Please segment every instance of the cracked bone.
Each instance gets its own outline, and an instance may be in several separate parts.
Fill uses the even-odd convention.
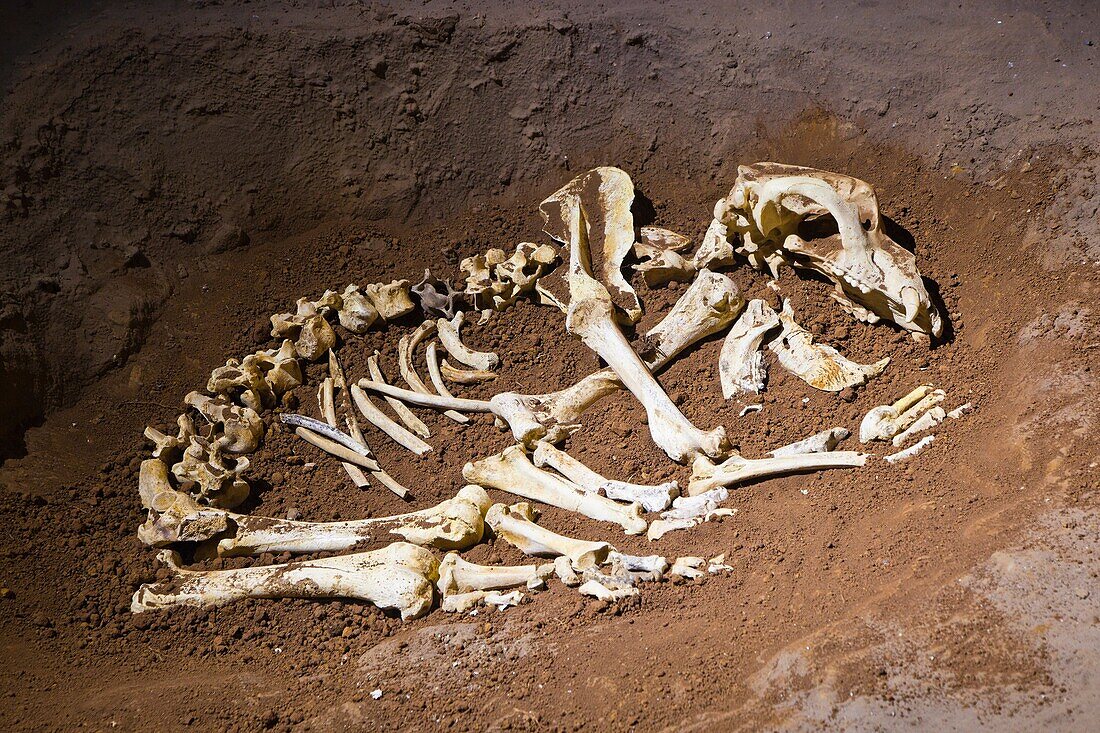
[[[200,542],[225,532],[229,525],[229,513],[224,510],[201,506],[187,493],[174,489],[170,483],[167,464],[157,459],[142,460],[139,472],[139,493],[143,507],[148,511],[147,521],[136,531],[140,541],[149,546],[162,547],[178,542]]]
[[[589,579],[577,588],[578,593],[596,598],[598,600],[611,602],[638,595],[640,590],[632,587],[612,589],[595,579]]]
[[[724,455],[729,448],[724,428],[720,426],[710,431],[703,431],[692,424],[679,410],[626,339],[614,321],[614,306],[607,288],[592,276],[587,226],[580,198],[572,194],[561,201],[561,213],[567,226],[570,251],[568,274],[570,302],[566,318],[567,330],[581,338],[582,342],[605,361],[646,410],[651,438],[673,460],[682,463],[701,453],[713,457]],[[589,203],[598,222],[602,217],[605,228],[602,240],[622,239],[628,233],[632,242],[633,229],[627,233],[612,231],[613,226],[623,227],[631,221],[619,217],[615,208],[622,205],[613,191],[605,192],[601,186],[599,201]]]
[[[876,440],[886,441],[909,427],[925,411],[940,403],[946,396],[944,390],[933,390],[930,385],[921,385],[890,405],[882,405],[871,409],[864,417],[860,425],[859,438],[861,443],[867,443]]]
[[[460,384],[476,384],[494,380],[499,376],[496,372],[481,370],[459,369],[448,363],[446,359],[442,359],[439,367],[442,378],[450,382]]]
[[[272,325],[271,336],[279,338],[285,338],[293,341],[297,355],[310,361],[315,361],[336,344],[336,335],[315,304],[304,298],[297,300],[296,312],[271,315],[270,320]]]
[[[495,503],[485,515],[485,521],[496,535],[529,556],[544,557],[565,556],[574,570],[581,570],[597,566],[607,561],[608,554],[615,549],[608,543],[582,540],[561,535],[535,524],[533,509],[525,501],[509,506]]]
[[[497,367],[500,362],[498,355],[492,352],[483,352],[470,349],[461,340],[459,330],[463,322],[464,314],[460,312],[450,320],[439,318],[436,324],[440,341],[449,354],[461,363],[479,370],[489,371]]]
[[[724,398],[729,399],[741,393],[759,394],[764,388],[767,374],[762,345],[767,333],[780,326],[780,317],[764,300],[755,299],[750,301],[727,335],[722,347],[719,360],[719,373]]]
[[[890,455],[884,456],[884,460],[891,464],[895,464],[904,461],[921,453],[934,441],[936,435],[928,435],[910,447]]]
[[[838,443],[850,436],[850,432],[844,427],[835,427],[817,433],[806,438],[771,451],[770,456],[778,458],[787,456],[811,453],[820,453],[833,451]]]
[[[919,433],[927,431],[943,422],[946,418],[947,414],[942,407],[935,406],[920,416],[907,428],[900,433],[894,436],[891,441],[894,447],[900,447],[908,443],[911,438]]]
[[[395,280],[387,284],[382,283],[368,284],[365,289],[367,297],[379,315],[386,321],[390,321],[412,312],[416,307],[409,296],[409,280]]]
[[[435,395],[423,381],[415,369],[413,358],[417,346],[426,338],[437,331],[436,322],[428,320],[419,325],[409,336],[403,336],[399,339],[398,350],[398,366],[402,377],[413,391],[423,394],[430,395]],[[454,410],[445,410],[443,414],[452,420],[460,424],[466,424],[470,421],[466,416]]]
[[[393,397],[385,396],[384,399],[405,426],[414,433],[423,438],[431,437],[430,430],[408,407],[404,402]],[[379,366],[379,354],[376,350],[367,360],[369,372],[373,381],[388,385]]]
[[[472,483],[508,492],[535,501],[578,513],[595,520],[618,524],[629,535],[645,532],[647,524],[641,515],[641,507],[637,504],[623,505],[595,493],[585,493],[568,481],[536,467],[529,459],[520,446],[511,446],[500,453],[465,465],[462,472],[464,478]]]
[[[172,466],[172,473],[188,493],[197,493],[204,502],[217,507],[229,509],[241,504],[248,496],[250,488],[242,476],[249,467],[249,460],[244,455],[227,458],[212,443],[201,436],[195,435],[190,437],[189,444],[182,454],[181,460]]]
[[[443,596],[440,607],[443,612],[452,612],[463,613],[471,611],[478,606],[490,606],[501,612],[509,607],[518,605],[522,601],[524,594],[518,590],[507,593],[502,593],[498,591],[486,591],[476,590],[462,593],[454,593]]]
[[[551,238],[570,247],[570,279],[576,265],[577,218],[583,221],[586,252],[591,248],[600,254],[599,261],[594,264],[586,253],[584,269],[590,272],[595,264],[602,279],[614,294],[601,287],[608,302],[622,309],[631,323],[638,322],[642,313],[642,306],[637,294],[622,274],[623,262],[635,245],[634,221],[631,211],[635,193],[632,181],[626,172],[614,167],[599,167],[579,175],[542,202],[539,207],[544,221],[544,230]],[[570,282],[570,296],[575,302],[579,297]]]
[[[633,245],[633,253],[641,262],[633,266],[634,270],[641,273],[647,285],[652,288],[673,281],[690,282],[698,269],[692,260],[686,258],[679,253],[691,245],[691,240],[683,235],[662,228],[647,226],[639,229],[640,239]]]
[[[536,589],[544,586],[546,578],[554,573],[554,565],[550,563],[515,566],[487,566],[468,562],[455,553],[450,551],[440,563],[437,587],[442,596],[473,591],[501,590],[523,586],[529,589]]]
[[[667,482],[657,485],[643,485],[607,479],[573,457],[544,441],[539,441],[533,454],[534,464],[541,468],[550,467],[587,493],[601,493],[610,499],[640,504],[647,512],[660,511],[667,508],[674,497],[679,495],[679,487],[675,481]]]
[[[755,261],[777,255],[795,267],[816,271],[834,282],[833,298],[858,319],[873,323],[885,318],[896,323],[920,341],[942,335],[942,321],[927,292],[914,255],[893,241],[885,232],[875,191],[868,183],[850,176],[803,167],[766,162],[738,167],[738,177],[727,201],[723,221],[728,227],[742,232],[744,253],[756,248]],[[821,226],[831,217],[835,231]],[[812,236],[816,229],[822,236]]]
[[[725,199],[720,199],[716,202],[713,212],[713,218],[706,232],[702,243],[692,258],[692,264],[698,269],[715,269],[732,266],[735,262],[735,251],[730,239],[730,231],[724,221],[729,215],[728,206]]]
[[[379,317],[379,313],[365,294],[361,292],[357,285],[349,284],[340,296],[341,302],[337,314],[339,324],[348,331],[357,334],[364,334]]]
[[[720,507],[720,503],[728,499],[728,490],[721,486],[696,495],[676,498],[673,503],[673,508],[661,514],[661,518],[652,522],[646,537],[652,541],[658,540],[671,531],[688,529],[707,521],[726,516],[731,516],[736,513],[735,509]]]
[[[692,474],[688,488],[688,496],[695,496],[720,487],[728,487],[752,480],[795,472],[813,471],[834,468],[858,467],[866,464],[867,455],[852,451],[832,451],[834,452],[799,454],[759,459],[748,459],[736,454],[719,464],[715,464],[703,456],[697,456],[692,467]]]
[[[451,318],[465,307],[463,292],[454,290],[449,280],[441,280],[433,275],[429,269],[425,269],[424,276],[420,282],[410,288],[411,292],[415,295],[420,304],[421,310],[427,319],[440,317]]]
[[[838,392],[844,389],[865,384],[868,380],[882,373],[890,362],[889,356],[872,364],[862,365],[847,359],[831,346],[813,342],[813,335],[795,321],[793,311],[788,300],[780,314],[783,330],[769,345],[781,365],[810,385],[823,391]]]
[[[397,542],[378,550],[322,559],[229,570],[197,571],[182,569],[178,554],[163,549],[158,557],[174,571],[174,576],[163,586],[159,583],[143,585],[132,597],[131,612],[138,613],[180,606],[212,607],[247,598],[345,598],[370,602],[380,608],[399,611],[403,619],[419,618],[430,610],[434,597],[433,588],[438,562],[429,550],[407,543]]]
[[[391,419],[381,411],[357,385],[351,385],[349,389],[353,400],[360,412],[369,422],[396,442],[419,456],[422,456],[432,451],[432,447],[417,436]]]
[[[189,443],[190,437],[196,434],[194,424],[190,416],[186,414],[182,414],[177,417],[177,434],[173,436],[162,432],[151,427],[146,427],[143,436],[154,443],[153,456],[163,460],[167,463],[171,463],[179,456]]]
[[[184,403],[195,409],[215,427],[217,436],[212,445],[215,450],[236,454],[252,453],[256,450],[264,433],[264,425],[258,414],[251,408],[234,405],[222,396],[212,398],[193,390],[185,396]]]

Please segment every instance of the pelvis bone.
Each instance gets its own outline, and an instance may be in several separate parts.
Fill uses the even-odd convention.
[[[857,318],[873,323],[883,319],[892,320],[919,340],[942,334],[942,322],[917,269],[914,255],[890,239],[884,231],[875,191],[867,182],[844,175],[803,167],[766,162],[738,167],[738,177],[726,203],[724,225],[743,236],[739,251],[760,267],[775,255],[794,266],[815,271],[835,282],[834,298]]]
[[[178,606],[217,606],[246,598],[344,598],[367,601],[381,608],[399,611],[403,619],[417,618],[430,610],[434,599],[433,584],[437,577],[438,562],[430,551],[412,544],[397,542],[379,550],[315,560],[229,570],[197,571],[182,569],[179,554],[164,549],[159,556],[175,573],[160,591],[160,584],[145,584],[132,596],[131,611],[137,613]]]

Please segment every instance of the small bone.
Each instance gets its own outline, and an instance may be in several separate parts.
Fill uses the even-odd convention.
[[[498,591],[487,591],[476,590],[467,592],[445,595],[442,600],[440,609],[445,612],[453,612],[464,613],[470,611],[480,605],[491,606],[501,611],[511,606],[516,606],[522,601],[524,594],[519,591],[514,591],[505,594]]]
[[[494,504],[485,515],[485,521],[496,535],[527,555],[543,557],[567,557],[573,569],[580,570],[597,566],[607,561],[608,555],[614,548],[606,542],[595,542],[566,537],[539,526],[533,522],[533,511],[527,503],[521,502],[510,507],[502,504]]]
[[[357,385],[351,385],[350,390],[353,400],[361,413],[370,423],[390,437],[399,444],[420,456],[432,451],[431,446],[384,414],[372,403],[367,395]]]
[[[576,587],[582,582],[581,577],[577,574],[569,557],[563,555],[554,558],[554,572],[564,585],[571,587]]]
[[[440,367],[441,373],[443,378],[453,383],[464,384],[475,384],[494,380],[498,377],[497,373],[491,371],[459,369],[448,363],[446,359],[443,359]]]
[[[779,448],[771,452],[771,456],[778,458],[786,456],[813,453],[820,453],[833,451],[838,443],[850,436],[850,432],[842,427],[834,427]]]
[[[715,574],[719,572],[728,572],[733,570],[733,567],[725,563],[726,557],[724,553],[711,558],[707,562],[707,572],[710,574]]]
[[[719,360],[719,372],[724,398],[729,399],[741,393],[759,394],[764,389],[767,372],[761,347],[766,334],[780,325],[779,315],[763,300],[755,299],[749,302],[739,319],[734,323],[723,344]]]
[[[701,568],[706,565],[706,561],[703,557],[688,556],[675,558],[669,573],[671,575],[693,580],[704,576],[705,572]]]
[[[947,418],[958,419],[967,413],[973,410],[973,405],[970,403],[966,403],[946,413]]]
[[[530,587],[543,580],[554,572],[553,564],[513,566],[486,566],[468,562],[452,551],[445,556],[439,567],[438,591],[444,596],[472,591],[500,590],[521,586]]]
[[[868,455],[850,451],[834,451],[836,452],[800,454],[760,459],[746,459],[738,454],[717,465],[699,455],[692,465],[692,476],[689,482],[688,495],[695,496],[719,487],[728,487],[756,479],[796,472],[820,470],[830,468],[855,467],[864,466]]]
[[[156,458],[160,458],[167,463],[173,463],[188,445],[191,437],[196,434],[193,422],[189,415],[184,414],[177,417],[177,424],[178,428],[177,435],[173,436],[163,433],[151,427],[147,427],[144,433],[144,437],[153,442],[155,446],[151,454]]]
[[[433,581],[436,575],[437,561],[430,551],[407,543],[397,542],[379,550],[315,560],[229,570],[193,571],[180,568],[178,554],[164,549],[159,556],[174,572],[174,576],[159,593],[160,583],[143,585],[133,596],[131,611],[137,613],[179,606],[211,607],[246,598],[344,598],[367,601],[381,608],[399,611],[403,619],[419,618],[430,610],[433,600]]]
[[[413,356],[419,343],[436,331],[436,324],[432,321],[425,321],[409,336],[400,337],[398,348],[398,366],[402,377],[413,391],[428,395],[433,395],[416,371],[413,361]],[[470,422],[467,417],[454,410],[445,410],[443,414],[457,423],[464,424]]]
[[[794,315],[788,300],[780,314],[783,330],[769,345],[781,365],[810,385],[823,391],[838,392],[846,388],[862,385],[872,378],[882,373],[890,361],[889,357],[868,365],[859,364],[847,359],[831,346],[814,343],[812,334],[794,321]]]
[[[930,385],[921,385],[892,404],[875,407],[867,413],[861,422],[859,436],[862,444],[875,440],[888,440],[907,428],[924,412],[942,401],[946,396],[944,390],[933,390]]]
[[[443,317],[452,318],[465,307],[464,294],[460,291],[455,291],[448,280],[442,280],[432,275],[430,269],[425,269],[423,279],[409,289],[415,295],[425,316],[431,318]]]
[[[220,428],[220,434],[214,440],[214,449],[234,454],[251,453],[255,451],[264,432],[264,425],[258,414],[252,408],[236,406],[223,397],[212,398],[192,390],[184,399],[185,404],[194,408],[213,425]]]
[[[674,481],[656,485],[642,485],[607,479],[566,453],[543,441],[539,442],[533,454],[534,464],[539,467],[549,467],[557,471],[586,493],[602,493],[610,499],[640,504],[646,511],[652,512],[666,509],[674,497],[679,495],[678,484]]]
[[[728,498],[728,491],[721,487],[693,496],[676,498],[673,503],[673,508],[661,514],[661,519],[652,522],[647,536],[650,541],[658,540],[670,531],[692,528],[700,523],[736,513],[735,509],[723,508],[718,505]]]
[[[306,416],[289,413],[285,413],[279,416],[282,423],[305,429],[326,438],[330,441],[337,443],[360,457],[373,461],[373,457],[368,449],[362,444],[350,436],[323,422]]]
[[[294,431],[300,438],[320,449],[339,459],[345,464],[349,464],[353,467],[360,467],[372,471],[380,470],[379,464],[372,458],[365,457],[339,443],[332,441],[321,435],[303,427],[296,427]]]
[[[430,430],[401,400],[390,396],[385,396],[384,399],[405,426],[414,433],[423,438],[430,438]],[[383,384],[387,384],[379,366],[379,355],[377,351],[368,358],[368,369],[372,380]]]
[[[450,355],[461,363],[479,370],[488,371],[499,365],[499,357],[496,353],[475,351],[466,346],[461,340],[459,332],[463,321],[463,313],[459,312],[452,320],[440,318],[436,323],[440,340],[444,347]]]
[[[892,438],[892,443],[894,447],[900,447],[908,443],[911,438],[917,434],[928,430],[942,423],[947,416],[947,414],[942,407],[936,406],[927,411],[915,420],[910,426],[900,433]]]
[[[580,594],[590,596],[602,601],[612,602],[625,598],[640,594],[637,588],[620,588],[612,589],[607,587],[595,579],[591,579],[579,586],[577,590]]]
[[[409,280],[395,280],[387,284],[378,283],[366,285],[366,294],[380,316],[387,321],[396,319],[413,311],[416,307],[409,296]]]
[[[364,334],[379,317],[379,313],[371,303],[369,298],[361,292],[357,285],[348,285],[340,296],[341,302],[338,312],[338,321],[342,327],[355,334]]]
[[[913,457],[924,451],[935,439],[935,435],[928,435],[910,447],[890,455],[884,456],[884,460],[891,464],[895,464]]]
[[[622,554],[617,552],[609,553],[609,559],[612,565],[617,565],[630,572],[660,574],[666,572],[669,566],[667,559],[663,556],[658,555],[638,556]]]
[[[463,469],[463,475],[466,480],[476,484],[509,492],[528,499],[578,513],[595,520],[615,523],[622,527],[627,534],[639,534],[645,531],[646,522],[641,516],[641,510],[638,504],[623,505],[594,493],[583,493],[571,483],[533,465],[520,446],[511,446],[500,453],[478,461],[467,463]]]

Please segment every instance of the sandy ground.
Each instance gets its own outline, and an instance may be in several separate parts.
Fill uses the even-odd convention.
[[[0,9],[0,84],[0,243],[0,459],[0,723],[6,729],[446,730],[1091,729],[1100,704],[1096,401],[1098,214],[1099,13],[1093,6],[933,3],[754,6],[412,3],[299,5],[195,2]],[[833,424],[854,428],[865,411],[928,379],[978,410],[948,427],[915,463],[770,480],[731,492],[736,516],[649,544],[551,509],[541,521],[559,531],[614,542],[622,551],[726,555],[734,571],[697,582],[647,586],[638,602],[604,605],[557,586],[506,612],[402,621],[360,604],[255,600],[215,610],[132,616],[131,593],[164,572],[134,534],[143,517],[135,486],[144,426],[172,424],[183,397],[228,358],[272,345],[267,318],[306,294],[433,271],[453,275],[460,257],[539,238],[538,201],[583,169],[609,163],[629,171],[654,223],[700,239],[715,201],[730,189],[739,163],[771,159],[846,172],[872,182],[950,321],[946,340],[928,350],[887,327],[856,324],[829,300],[824,284],[784,275],[781,285],[805,324],[859,362],[891,356],[888,372],[845,399],[816,391],[774,368],[762,411],[743,418],[721,398],[715,366],[721,340],[712,339],[672,365],[660,380],[697,425],[724,425],[744,454],[754,456]],[[307,460],[291,435],[274,430],[254,458],[257,487],[248,511],[324,521],[418,509],[454,495],[464,461],[504,448],[510,440],[485,420],[463,428],[425,413],[437,451],[421,460],[380,448],[380,460],[415,492],[409,505],[377,488],[357,491],[334,463]],[[523,303],[468,331],[470,342],[502,354],[500,382],[464,393],[562,388],[599,365],[550,310]],[[625,393],[599,403],[569,450],[609,475],[687,479],[650,441],[637,404]],[[354,377],[376,347],[392,374],[395,342],[416,320],[345,340],[338,353]],[[684,286],[650,290],[637,281],[651,323],[667,310]],[[497,540],[466,553],[478,562],[521,562],[519,553]],[[765,277],[741,265],[728,273],[749,297],[766,296]],[[322,368],[313,366],[294,398],[311,408]]]

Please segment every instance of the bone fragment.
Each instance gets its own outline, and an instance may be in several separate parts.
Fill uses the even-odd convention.
[[[707,572],[711,574],[715,574],[719,572],[728,572],[734,569],[724,561],[727,559],[724,553],[711,558],[707,562]]]
[[[910,426],[923,413],[945,399],[946,393],[942,390],[933,390],[930,385],[921,385],[892,404],[875,407],[867,413],[861,422],[859,436],[862,444],[875,440],[888,440]]]
[[[461,340],[459,332],[463,321],[463,313],[459,312],[452,320],[440,318],[436,323],[440,340],[444,347],[450,355],[461,363],[479,370],[489,371],[497,367],[500,363],[498,355],[492,352],[482,352],[470,349]]]
[[[813,453],[820,453],[833,451],[838,443],[850,436],[850,432],[842,427],[834,427],[779,448],[771,452],[771,456],[778,458],[795,455]]]
[[[155,446],[151,454],[156,458],[160,458],[167,463],[173,463],[189,444],[191,436],[197,434],[191,417],[185,413],[177,417],[177,434],[174,436],[163,433],[151,427],[147,427],[144,432],[144,437],[153,442]]]
[[[549,557],[565,556],[575,571],[597,566],[607,561],[608,555],[614,548],[606,542],[594,542],[562,536],[534,523],[534,512],[527,503],[522,502],[509,507],[502,504],[494,504],[485,515],[485,521],[497,536],[530,556]]]
[[[661,513],[661,519],[653,521],[647,536],[653,542],[671,531],[691,528],[703,522],[708,521],[724,516],[732,516],[737,510],[719,507],[720,503],[728,499],[728,492],[725,488],[719,487],[694,496],[680,497],[674,500],[672,509]]]
[[[179,462],[172,466],[172,473],[185,491],[197,495],[203,503],[227,509],[237,506],[248,497],[250,488],[243,476],[250,464],[246,456],[228,456],[222,453],[214,443],[199,435],[192,434]]]
[[[674,281],[686,282],[691,280],[698,269],[692,260],[679,253],[692,244],[690,239],[674,232],[656,227],[642,227],[639,232],[641,237],[633,246],[634,256],[640,260],[639,264],[633,266],[634,270],[642,273],[646,283],[650,288]]]
[[[271,315],[270,320],[272,325],[271,336],[292,340],[297,355],[310,361],[315,361],[336,344],[336,335],[315,304],[302,297],[297,302],[296,312]]]
[[[446,555],[440,564],[437,588],[444,597],[451,594],[475,591],[502,590],[522,586],[532,589],[543,585],[546,578],[553,574],[555,566],[551,563],[538,565],[508,566],[487,566],[468,562],[452,551]]]
[[[692,286],[673,306],[665,317],[646,334],[646,342],[651,344],[655,354],[650,360],[665,363],[687,343],[693,343],[716,331],[719,323],[723,325],[737,318],[746,305],[744,299],[734,282],[724,275],[701,269]]]
[[[401,400],[390,396],[385,396],[384,399],[405,426],[414,433],[422,438],[430,438],[430,430]],[[387,384],[379,366],[379,355],[377,351],[368,358],[368,368],[372,381]]]
[[[668,574],[693,580],[702,577],[706,574],[702,569],[707,563],[705,558],[693,556],[676,557]]]
[[[912,437],[922,432],[929,430],[943,422],[947,418],[947,414],[942,407],[936,406],[919,416],[910,426],[900,433],[894,436],[891,441],[894,447],[900,447],[909,442]]]
[[[554,558],[554,572],[564,585],[571,587],[577,587],[582,581],[581,576],[574,570],[572,562],[569,557],[563,555]]]
[[[851,451],[833,451],[835,452],[801,454],[759,459],[746,459],[739,455],[732,456],[722,463],[716,465],[702,456],[697,457],[692,466],[692,476],[689,482],[688,495],[695,496],[719,487],[727,487],[762,478],[794,472],[813,471],[831,468],[856,467],[865,465],[867,455]]]
[[[524,594],[518,590],[507,593],[502,593],[498,591],[489,591],[476,590],[467,592],[444,595],[440,607],[443,612],[452,612],[463,613],[471,611],[478,606],[490,606],[502,611],[511,606],[516,606],[522,601]]]
[[[947,418],[958,419],[974,409],[972,403],[966,403],[946,413]]]
[[[639,593],[638,589],[633,587],[610,589],[596,579],[591,579],[579,586],[577,590],[580,594],[593,597],[599,600],[611,602],[638,595]]]
[[[181,568],[178,554],[164,549],[159,556],[174,572],[174,576],[162,590],[160,584],[144,584],[134,595],[130,611],[137,613],[179,606],[209,607],[247,598],[345,598],[367,601],[381,608],[399,611],[403,619],[418,618],[429,611],[433,601],[433,582],[436,576],[437,561],[429,550],[406,543],[398,542],[378,550],[316,560],[230,570],[192,571]]]
[[[766,334],[780,325],[779,315],[763,300],[755,299],[750,301],[729,332],[723,344],[719,360],[719,372],[724,398],[729,399],[741,393],[759,394],[764,388],[767,374],[763,351],[761,347]]]
[[[463,469],[463,475],[466,480],[479,485],[503,490],[528,499],[578,513],[595,520],[616,523],[628,534],[639,534],[645,531],[647,522],[641,517],[641,508],[638,504],[623,505],[594,493],[584,493],[573,484],[533,465],[520,446],[511,446],[500,453],[478,461],[467,463]]]
[[[769,345],[781,365],[812,386],[823,391],[837,392],[847,388],[865,384],[868,380],[882,373],[890,361],[889,356],[873,364],[863,365],[847,359],[831,346],[814,343],[812,334],[796,322],[788,300],[780,314],[783,330]]]
[[[890,455],[884,456],[884,458],[888,463],[895,464],[913,457],[924,451],[935,439],[935,435],[928,435],[910,447]]]
[[[656,485],[643,485],[607,479],[594,471],[576,459],[542,440],[537,446],[533,454],[534,464],[540,468],[549,467],[561,474],[586,493],[602,494],[611,499],[639,504],[648,512],[660,511],[668,507],[674,497],[679,495],[678,484],[674,481]]]
[[[264,432],[264,425],[258,414],[253,409],[232,404],[227,398],[221,396],[212,398],[192,390],[184,399],[185,404],[194,408],[213,425],[218,433],[213,442],[215,450],[236,454],[251,453],[255,451]]]
[[[202,506],[186,493],[173,489],[169,479],[167,466],[159,459],[147,459],[141,463],[139,474],[139,493],[142,504],[149,512],[147,521],[137,530],[139,540],[148,546],[162,547],[178,542],[200,542],[225,532],[229,525],[227,512],[220,509]]]
[[[414,311],[415,306],[409,296],[409,280],[395,280],[387,284],[379,283],[367,285],[365,289],[367,296],[381,317],[388,322]]]
[[[475,384],[494,380],[498,377],[497,373],[491,371],[477,370],[459,369],[448,363],[446,359],[443,359],[439,368],[443,378],[453,383],[464,384]]]
[[[353,400],[363,416],[377,428],[386,434],[399,444],[420,456],[432,451],[431,446],[403,427],[395,422],[374,405],[360,387],[353,385],[349,388]]]

